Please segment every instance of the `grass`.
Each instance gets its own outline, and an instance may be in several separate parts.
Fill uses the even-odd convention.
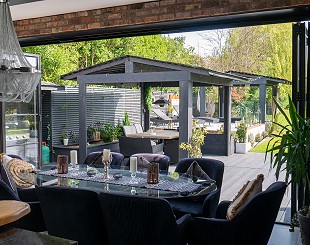
[[[273,139],[272,137],[268,137],[266,138],[260,142],[253,148],[249,151],[252,152],[265,153],[267,148],[268,142]],[[284,116],[282,114],[278,114],[276,118],[276,122],[280,123],[278,124],[284,125],[286,121]],[[279,128],[275,125],[274,129],[274,133],[279,133]],[[286,114],[288,114],[288,112],[289,111],[285,110]],[[269,146],[270,149],[272,145],[272,142]]]
[[[260,142],[254,147],[248,152],[250,152],[265,153],[267,148],[268,142],[273,138],[268,137],[264,139]],[[269,147],[270,149],[270,146]]]

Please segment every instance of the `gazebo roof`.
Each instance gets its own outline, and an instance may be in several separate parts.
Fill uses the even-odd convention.
[[[183,72],[184,78],[193,81],[195,86],[204,85],[232,85],[232,81],[245,83],[250,79],[241,75],[222,73],[201,67],[197,67],[183,64],[152,59],[135,56],[128,55],[116,58],[93,66],[71,72],[61,76],[62,79],[67,80],[77,80],[78,76],[84,75],[113,74],[118,74],[118,80],[114,82],[113,81],[109,82],[107,80],[102,84],[107,82],[111,85],[119,86],[119,84],[131,86],[144,81],[128,79],[128,76],[121,76],[121,74],[135,74],[144,73],[149,82],[152,80],[152,86],[158,86],[160,85],[169,87],[178,86],[178,83],[182,74],[176,72]],[[154,76],[153,81],[149,76]],[[181,76],[176,76],[178,74]]]
[[[250,79],[249,82],[246,83],[242,82],[233,82],[233,85],[236,86],[248,84],[255,86],[262,85],[260,84],[265,84],[270,86],[274,86],[280,84],[286,84],[291,85],[291,82],[287,80],[279,78],[274,77],[266,76],[255,74],[242,72],[232,71],[228,71],[229,74],[234,75],[241,76]]]

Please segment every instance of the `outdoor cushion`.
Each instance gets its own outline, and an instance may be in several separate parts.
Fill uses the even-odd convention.
[[[34,176],[35,168],[32,164],[31,164],[18,158],[13,158],[7,155],[3,154],[1,156],[1,175],[3,179],[13,190],[17,192],[17,188],[15,187],[20,187],[25,188],[30,187],[34,184],[35,180],[35,174]]]
[[[1,154],[0,159],[0,168],[1,178],[11,189],[14,193],[18,196],[17,188],[15,183],[9,170],[6,166],[7,162],[12,159],[13,158],[11,158],[4,154]]]
[[[230,205],[229,206],[227,212],[227,219],[230,220],[234,219],[236,216],[240,211],[248,202],[252,197],[258,193],[262,192],[262,183],[264,179],[264,175],[263,174],[259,174],[256,179],[249,181],[246,182],[241,189],[237,194]]]

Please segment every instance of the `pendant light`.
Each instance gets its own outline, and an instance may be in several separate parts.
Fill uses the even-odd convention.
[[[161,107],[165,107],[163,106],[168,105],[171,103],[163,97],[162,92],[162,82],[161,84],[161,94],[159,99],[153,102],[153,104],[158,105]]]
[[[9,7],[8,0],[0,0],[0,71],[0,102],[25,102],[29,103],[40,80],[41,75],[41,71],[36,70],[29,62],[22,51],[17,38],[14,27]]]

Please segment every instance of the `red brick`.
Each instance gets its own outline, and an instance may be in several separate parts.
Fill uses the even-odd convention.
[[[159,20],[159,17],[157,16],[147,16],[149,17],[145,17],[143,18],[144,22],[149,23],[150,22],[154,22]]]
[[[110,14],[108,15],[108,19],[119,19],[123,16],[122,15],[121,13],[113,13],[115,14]]]
[[[160,5],[159,1],[154,2],[156,1],[152,2],[148,2],[144,3],[144,7],[147,8],[151,8],[158,7]]]
[[[193,10],[201,8],[201,4],[186,4],[185,6],[185,10]]]
[[[176,17],[175,16],[174,14],[164,14],[166,15],[161,15],[159,16],[159,20],[163,21],[172,20]]]
[[[80,22],[83,23],[90,23],[94,22],[94,17],[92,16],[86,16],[88,17],[84,17],[80,18]]]
[[[75,13],[76,17],[81,17],[88,16],[88,12],[86,11],[79,11],[81,12],[77,12]]]
[[[176,2],[176,0],[164,0],[160,1],[160,3],[161,6],[170,5],[174,5]]]
[[[76,13],[68,13],[64,14],[64,19],[71,19],[76,17]]]
[[[90,29],[96,29],[101,27],[101,23],[99,22],[95,22],[97,23],[91,23],[87,25],[87,28]]]
[[[175,15],[177,19],[188,18],[189,18],[193,15],[192,14],[191,12],[177,12]]]

